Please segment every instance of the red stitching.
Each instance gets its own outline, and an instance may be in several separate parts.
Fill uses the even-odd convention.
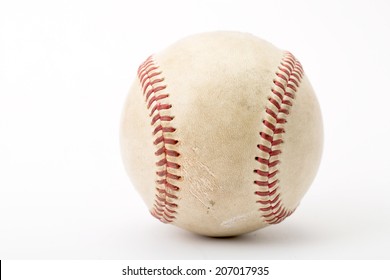
[[[177,185],[178,180],[181,180],[181,176],[177,174],[181,168],[180,165],[172,161],[175,158],[179,157],[180,153],[176,149],[175,145],[180,142],[172,137],[177,128],[172,127],[171,122],[174,118],[169,111],[173,106],[168,103],[167,99],[170,95],[166,92],[167,86],[164,82],[164,78],[158,66],[154,60],[152,55],[138,68],[138,76],[142,91],[145,98],[146,107],[149,111],[149,115],[151,118],[151,126],[154,128],[152,134],[155,137],[153,143],[156,147],[155,156],[157,157],[156,164],[156,195],[151,213],[156,218],[165,223],[173,222],[175,218],[176,210],[178,206],[175,202],[178,198],[176,194],[180,189]]]
[[[293,104],[293,100],[303,76],[303,70],[301,65],[290,52],[285,52],[275,74],[271,91],[272,95],[268,98],[269,102],[265,111],[265,119],[262,120],[263,128],[260,134],[260,142],[257,146],[261,153],[254,159],[260,164],[259,168],[253,171],[262,178],[253,182],[258,186],[258,190],[254,193],[260,198],[256,202],[262,205],[259,209],[265,222],[271,224],[275,224],[280,222],[293,213],[294,209],[288,209],[283,205],[282,198],[280,191],[279,181],[277,177],[280,162],[278,156],[282,153],[281,146],[283,143],[283,135],[285,132],[284,126],[287,121],[287,117]]]

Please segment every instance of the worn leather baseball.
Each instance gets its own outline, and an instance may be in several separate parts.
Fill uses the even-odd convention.
[[[290,53],[279,49],[269,43],[250,34],[235,32],[212,32],[192,36],[181,40],[164,50],[149,57],[140,67],[125,104],[121,124],[121,146],[124,164],[132,182],[139,192],[153,216],[165,223],[169,223],[199,234],[211,236],[233,236],[256,230],[280,222],[293,213],[313,180],[319,165],[322,150],[323,132],[320,109],[316,97],[299,61]]]

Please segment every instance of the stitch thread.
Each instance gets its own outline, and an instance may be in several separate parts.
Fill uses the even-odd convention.
[[[152,134],[154,138],[153,143],[156,147],[155,155],[157,159],[156,162],[156,194],[153,207],[151,214],[156,218],[162,222],[167,223],[173,222],[177,213],[176,210],[178,206],[176,202],[178,198],[176,194],[180,190],[176,183],[183,178],[179,174],[181,166],[172,160],[180,156],[175,146],[180,142],[173,137],[176,130],[170,123],[175,118],[169,113],[172,106],[168,101],[169,93],[166,92],[167,86],[164,82],[164,78],[152,55],[138,68],[138,69],[138,76],[139,80],[145,100],[146,106],[149,111],[149,115],[151,118],[151,126],[154,128]]]
[[[304,73],[301,65],[291,53],[285,52],[274,78],[271,91],[271,95],[268,99],[268,104],[265,110],[265,117],[262,122],[262,129],[259,134],[260,136],[260,142],[257,146],[260,153],[255,159],[259,164],[258,169],[253,170],[260,178],[254,182],[258,187],[258,191],[254,192],[258,197],[257,203],[261,204],[259,209],[265,221],[270,224],[275,224],[279,223],[292,214],[295,209],[287,209],[283,204],[280,189],[279,180],[277,176],[279,169],[278,169],[280,162],[279,157],[282,152],[283,136],[285,132],[284,126],[287,122],[287,117],[293,104],[294,98]]]

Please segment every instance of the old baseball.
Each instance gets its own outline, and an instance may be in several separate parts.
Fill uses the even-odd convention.
[[[181,40],[164,50],[149,57],[141,64],[125,104],[121,125],[121,147],[124,164],[132,182],[144,200],[152,215],[162,222],[169,223],[199,234],[210,236],[231,236],[246,233],[282,221],[294,212],[313,180],[319,165],[322,150],[323,132],[320,109],[316,97],[299,61],[291,53],[279,49],[267,42],[252,35],[238,32],[212,32],[192,36]]]

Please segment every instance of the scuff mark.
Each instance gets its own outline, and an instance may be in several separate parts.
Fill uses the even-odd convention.
[[[230,228],[231,228],[237,224],[238,222],[242,222],[247,219],[251,215],[249,214],[243,214],[245,215],[240,215],[232,218],[228,220],[224,221],[220,224],[221,227]]]

